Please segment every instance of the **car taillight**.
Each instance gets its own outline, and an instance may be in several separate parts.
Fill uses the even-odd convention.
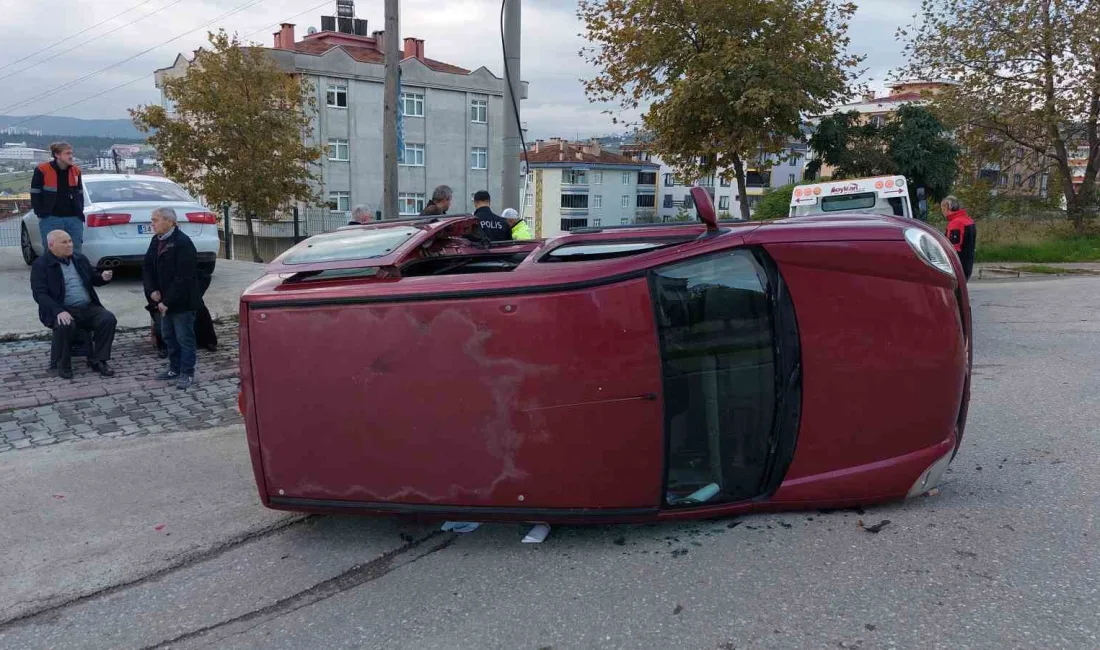
[[[210,212],[193,212],[185,215],[188,222],[200,224],[215,225],[217,222],[217,215]]]
[[[130,222],[131,218],[131,214],[111,213],[99,213],[95,214],[90,214],[86,216],[85,223],[86,227],[102,227],[120,225],[126,224]]]

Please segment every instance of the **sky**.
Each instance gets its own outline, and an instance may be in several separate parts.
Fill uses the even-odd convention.
[[[0,115],[34,115],[57,110],[55,115],[84,118],[126,118],[130,107],[159,101],[151,72],[170,65],[179,52],[189,54],[205,43],[207,30],[221,27],[270,47],[278,22],[294,22],[299,37],[311,26],[320,27],[320,15],[335,15],[335,1],[305,0],[66,0],[62,3],[2,0],[6,36],[0,43]],[[580,80],[597,72],[577,54],[584,45],[583,26],[576,16],[576,0],[524,0],[521,72],[531,88],[521,110],[531,138],[582,138],[622,132],[602,106],[588,103]],[[503,77],[499,24],[500,0],[401,0],[401,36],[425,39],[426,56],[474,70],[482,66]],[[904,63],[900,44],[893,39],[896,28],[910,22],[920,0],[857,0],[859,8],[850,28],[853,52],[868,54],[866,81],[881,93],[888,73]],[[383,28],[383,0],[357,0],[356,17],[367,19],[370,32]]]

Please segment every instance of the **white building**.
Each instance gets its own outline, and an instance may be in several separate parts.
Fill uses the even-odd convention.
[[[454,191],[451,213],[472,212],[472,193],[488,189],[498,212],[503,183],[504,80],[483,67],[473,71],[426,57],[424,39],[405,38],[400,66],[402,89],[400,107],[403,111],[404,159],[399,169],[399,214],[418,215],[437,185],[449,185]],[[312,143],[324,145],[328,151],[321,162],[321,190],[332,208],[343,212],[362,204],[372,213],[382,209],[383,189],[384,39],[398,37],[377,30],[368,36],[366,19],[321,17],[321,31],[311,30],[300,40],[296,40],[294,24],[284,24],[274,35],[274,47],[268,51],[283,68],[312,82],[318,106]],[[155,71],[156,85],[162,89],[164,77],[183,74],[191,62],[181,54],[171,67]],[[526,97],[527,83],[516,89],[521,99]],[[171,109],[162,91],[164,108]]]
[[[23,143],[4,143],[0,148],[0,160],[8,161],[29,162],[35,163],[47,161],[51,159],[50,151],[28,147]]]
[[[635,160],[603,149],[598,142],[571,143],[558,139],[537,142],[527,153],[529,169],[523,215],[536,237],[553,237],[574,228],[622,225],[643,221],[657,221],[656,188],[658,165]]]
[[[696,217],[690,191],[696,184],[709,190],[720,218],[740,218],[740,200],[735,179],[721,180],[723,169],[708,177],[697,179],[683,179],[678,177],[673,168],[651,153],[647,144],[643,143],[625,144],[621,148],[622,154],[640,162],[649,162],[659,165],[658,214],[665,222],[686,213],[692,219]],[[746,162],[746,197],[751,215],[761,197],[772,188],[803,181],[807,157],[808,145],[792,141],[780,156],[768,156],[763,164],[759,162]]]

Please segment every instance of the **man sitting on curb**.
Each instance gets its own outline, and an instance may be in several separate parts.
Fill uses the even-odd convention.
[[[32,264],[31,281],[33,296],[39,307],[39,316],[42,323],[53,331],[50,369],[56,368],[61,378],[72,379],[71,354],[77,330],[90,331],[92,338],[91,352],[87,359],[90,367],[104,377],[111,377],[115,372],[108,366],[117,324],[115,316],[103,307],[94,288],[109,283],[113,277],[113,271],[96,271],[85,256],[74,252],[74,244],[70,235],[62,230],[54,230],[47,234],[47,252]]]
[[[169,367],[157,375],[158,379],[174,381],[179,389],[187,389],[193,384],[196,361],[196,340],[195,327],[196,315],[201,303],[197,274],[197,252],[191,239],[177,227],[177,215],[172,208],[156,208],[152,213],[152,225],[155,235],[145,256],[143,274],[146,297],[155,303],[161,315],[161,334],[168,349]]]

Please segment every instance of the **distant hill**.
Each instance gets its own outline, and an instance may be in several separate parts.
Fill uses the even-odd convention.
[[[129,119],[99,120],[89,120],[67,117],[47,116],[28,119],[28,116],[0,116],[0,130],[17,124],[22,128],[41,131],[45,135],[74,136],[95,136],[131,140],[142,140],[145,136],[138,131]],[[9,136],[0,134],[0,138],[20,140],[27,137],[18,135]]]

